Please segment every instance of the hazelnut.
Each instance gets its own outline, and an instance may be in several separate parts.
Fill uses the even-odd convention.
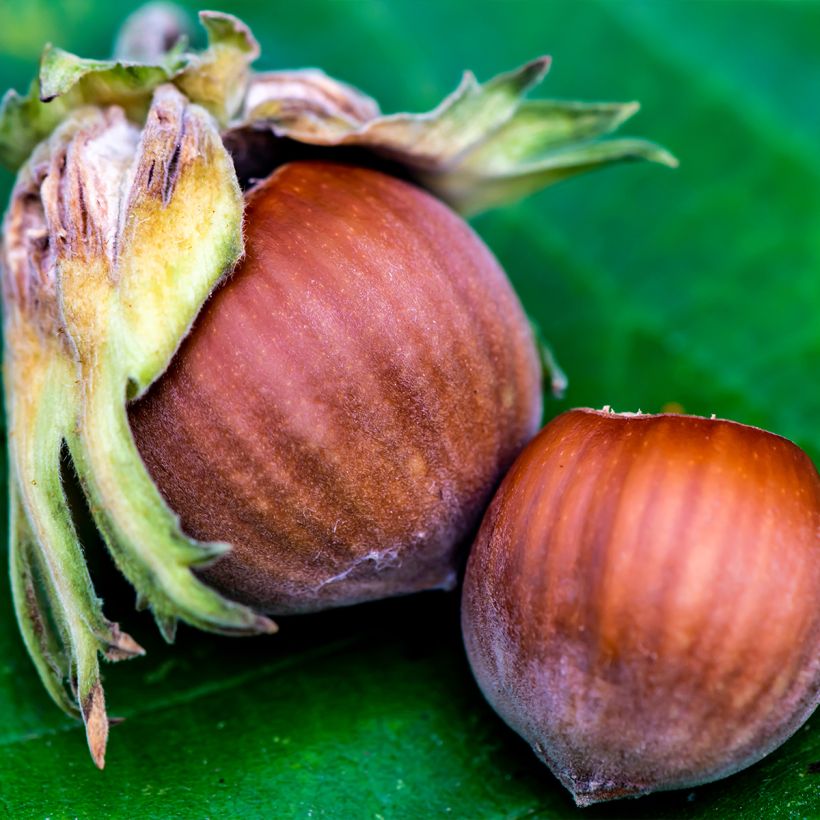
[[[508,473],[484,519],[468,563],[462,608],[465,645],[477,681],[491,705],[531,746],[582,806],[605,800],[697,785],[727,776],[759,760],[793,734],[817,707],[820,691],[820,480],[810,459],[787,439],[730,421],[678,415],[635,415],[575,409],[556,418],[529,444]]]
[[[246,256],[226,283],[208,303],[165,374],[129,412],[135,439],[149,471],[187,533],[201,540],[230,542],[232,550],[200,574],[226,595],[273,614],[304,612],[431,588],[455,586],[458,548],[475,530],[495,487],[521,448],[537,432],[541,411],[540,367],[530,328],[509,282],[490,252],[463,220],[426,192],[380,172],[330,163],[300,162],[283,166],[249,194],[245,214]]]

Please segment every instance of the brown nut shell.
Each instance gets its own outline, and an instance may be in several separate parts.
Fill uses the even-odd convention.
[[[154,480],[192,537],[230,542],[234,550],[202,573],[206,580],[231,596],[274,613],[301,612],[455,584],[456,549],[472,535],[495,487],[518,452],[537,430],[541,409],[540,365],[529,325],[507,278],[490,252],[465,222],[432,196],[405,182],[371,170],[331,163],[301,162],[284,165],[249,194],[246,212],[246,256],[230,279],[209,301],[166,373],[129,412],[135,439]]]
[[[508,473],[485,517],[467,567],[462,612],[465,643],[473,671],[487,699],[511,727],[524,737],[581,805],[631,795],[695,785],[729,775],[757,761],[792,735],[818,705],[820,690],[820,478],[809,458],[791,442],[762,430],[722,420],[672,415],[624,415],[577,409],[555,419],[528,446]]]

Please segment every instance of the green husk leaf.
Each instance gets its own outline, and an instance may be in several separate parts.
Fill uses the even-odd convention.
[[[91,582],[61,482],[61,459],[64,442],[75,424],[80,403],[80,390],[72,357],[59,333],[59,310],[48,236],[52,227],[35,198],[48,177],[48,169],[63,156],[74,131],[70,127],[53,139],[51,147],[41,146],[21,172],[4,225],[5,367],[6,407],[10,432],[9,479],[11,509],[10,560],[13,598],[21,632],[47,691],[63,710],[84,720],[92,757],[98,766],[103,767],[108,726],[100,680],[99,655],[115,660],[143,653],[140,646],[104,617]]]
[[[544,386],[548,389],[552,396],[557,399],[562,399],[569,384],[567,376],[558,361],[551,347],[547,341],[539,324],[530,318],[530,324],[538,352],[541,365]]]
[[[154,65],[83,59],[60,49],[47,46],[42,57],[39,78],[31,86],[24,97],[13,90],[7,91],[0,105],[0,162],[10,168],[18,168],[32,152],[35,146],[49,135],[71,111],[85,105],[120,105],[135,122],[145,118],[153,89],[158,85],[177,75],[188,62],[182,54],[172,52],[164,57],[161,64]]]
[[[221,122],[226,122],[237,110],[245,93],[250,64],[258,55],[258,46],[246,26],[233,16],[216,12],[203,12],[199,17],[209,37],[209,46],[202,54],[186,51],[184,39],[170,50],[149,62],[122,59],[104,60],[86,59],[49,45],[43,52],[38,79],[24,97],[13,91],[7,92],[0,107],[0,162],[16,170],[40,143],[74,110],[85,105],[99,106],[119,105],[131,121],[139,123],[145,120],[154,90],[163,83],[174,82],[184,91],[190,100],[201,104]]]
[[[44,186],[44,206],[54,228],[57,281],[63,327],[75,351],[82,396],[76,425],[66,439],[96,521],[119,568],[147,601],[161,623],[178,617],[203,628],[234,633],[272,631],[274,625],[247,608],[224,599],[197,579],[190,569],[225,552],[225,545],[200,545],[183,535],[176,515],[167,507],[143,464],[130,431],[125,406],[127,398],[143,391],[163,370],[211,290],[241,254],[242,195],[212,118],[203,108],[190,104],[170,83],[158,88],[141,134],[115,109],[80,111],[81,127],[68,120],[60,129],[72,129],[71,144],[53,173],[55,182]]]
[[[78,701],[70,696],[66,686],[71,666],[65,647],[64,632],[54,620],[63,613],[50,613],[47,600],[57,598],[53,589],[44,590],[45,574],[42,569],[39,549],[20,500],[16,480],[10,479],[9,484],[9,512],[10,518],[9,563],[12,597],[18,625],[26,647],[43,684],[53,701],[69,716],[81,718]]]
[[[350,143],[366,145],[375,148],[415,167],[435,169],[456,165],[461,154],[472,149],[514,115],[522,95],[541,81],[549,69],[550,57],[541,57],[511,72],[499,75],[481,86],[471,72],[466,72],[459,87],[432,112],[420,115],[400,114],[382,117],[368,123],[359,134],[350,138]]]
[[[395,114],[344,125],[331,105],[318,106],[310,88],[299,99],[290,76],[282,75],[281,85],[288,89],[287,105],[283,105],[275,74],[251,82],[244,114],[228,130],[228,140],[241,144],[244,135],[267,127],[277,136],[326,147],[349,146],[364,148],[406,167],[412,177],[462,213],[470,214],[507,203],[573,175],[618,162],[641,159],[675,167],[677,161],[663,148],[642,140],[601,140],[637,111],[636,103],[586,103],[566,101],[524,101],[523,96],[543,79],[549,67],[549,58],[542,57],[480,85],[470,73],[466,73],[459,87],[434,110],[425,114]],[[347,98],[354,99],[355,90],[350,91]]]
[[[13,516],[11,560],[15,605],[23,636],[47,690],[63,709],[84,718],[93,759],[102,768],[109,726],[99,671],[99,654],[113,661],[142,653],[141,648],[101,614],[62,485],[61,458],[66,445],[94,516],[119,567],[153,611],[164,636],[171,640],[177,618],[209,630],[245,634],[276,629],[271,622],[247,608],[227,600],[199,581],[191,570],[225,553],[226,544],[200,544],[187,538],[151,480],[133,441],[126,412],[127,394],[143,391],[164,369],[212,288],[241,254],[242,194],[212,117],[169,84],[158,87],[142,133],[117,107],[77,109],[61,124],[21,170],[4,229],[4,289],[6,312],[6,405],[8,409]]]
[[[128,107],[129,98],[136,98],[143,101],[153,88],[179,73],[186,64],[186,60],[182,55],[172,52],[156,65],[148,65],[110,60],[85,59],[49,45],[45,49],[41,59],[39,79],[39,93],[41,101],[45,103],[77,89],[84,102],[102,105],[117,103]]]
[[[123,337],[120,345],[133,397],[140,395],[164,370],[217,281],[230,269],[243,252],[241,229],[243,201],[231,161],[223,147],[211,117],[201,108],[189,104],[173,86],[166,85],[156,91],[152,110],[142,132],[137,160],[131,166],[130,189],[124,201],[126,217],[120,228],[115,262],[118,284],[116,324],[110,331]]]
[[[422,183],[445,199],[457,210],[466,214],[473,214],[523,198],[543,188],[571,177],[602,167],[623,162],[644,160],[672,167],[677,167],[677,160],[667,151],[654,143],[637,139],[618,139],[603,141],[585,141],[575,144],[570,143],[545,152],[535,161],[509,162],[504,156],[507,150],[503,140],[491,141],[481,147],[481,151],[488,159],[486,166],[477,161],[465,161],[456,168],[440,172],[424,173],[418,175]],[[501,155],[500,159],[493,155],[496,149]]]
[[[34,81],[26,95],[22,96],[12,89],[5,93],[0,104],[0,163],[9,168],[15,169],[21,166],[38,143],[49,135],[66,114],[67,106],[63,100],[56,100],[47,105],[39,99],[39,85]]]
[[[237,113],[245,94],[249,77],[249,65],[259,56],[259,47],[249,28],[237,18],[227,14],[205,11],[200,13],[199,18],[208,35],[208,49],[201,55],[191,55],[188,66],[177,76],[175,82],[191,101],[199,103],[214,115],[219,122],[224,124]]]

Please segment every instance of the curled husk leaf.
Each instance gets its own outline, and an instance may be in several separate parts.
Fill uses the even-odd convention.
[[[103,766],[108,726],[98,664],[100,655],[113,661],[142,653],[140,646],[105,617],[90,580],[61,479],[61,462],[69,455],[97,524],[120,570],[136,588],[139,605],[150,607],[164,635],[171,640],[178,618],[203,629],[234,634],[274,631],[275,625],[263,616],[216,593],[194,574],[230,549],[225,543],[200,543],[186,536],[149,475],[133,440],[125,407],[163,374],[208,296],[242,256],[243,185],[267,175],[294,153],[356,161],[388,169],[423,186],[465,214],[498,205],[581,171],[623,160],[642,159],[673,165],[675,160],[660,147],[638,139],[601,140],[637,110],[636,104],[594,104],[522,99],[548,70],[546,57],[480,85],[468,72],[456,91],[430,113],[382,115],[373,99],[317,70],[251,73],[259,48],[249,29],[233,16],[210,11],[199,14],[209,42],[201,53],[187,47],[184,22],[175,11],[155,7],[138,13],[125,25],[112,60],[89,60],[49,46],[43,54],[38,77],[26,95],[8,91],[0,106],[0,161],[19,172],[5,219],[2,253],[5,330],[5,386],[8,415],[12,523],[10,557],[14,601],[24,639],[47,689],[61,708],[84,719],[94,761]],[[546,346],[542,362],[556,392],[566,383]]]
[[[522,97],[543,79],[550,65],[549,57],[542,57],[480,85],[471,72],[466,72],[458,88],[435,109],[427,114],[399,114],[382,116],[371,99],[315,70],[299,72],[270,72],[252,77],[242,111],[226,132],[226,141],[240,153],[245,142],[255,146],[254,137],[266,132],[307,145],[365,150],[398,165],[405,173],[462,213],[470,214],[516,200],[545,186],[590,169],[620,161],[643,159],[674,166],[677,161],[665,150],[649,142],[636,139],[601,140],[639,110],[636,103],[588,103],[544,100],[526,101]]]

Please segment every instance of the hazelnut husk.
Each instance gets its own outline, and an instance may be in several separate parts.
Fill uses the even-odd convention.
[[[639,159],[675,166],[671,154],[646,140],[608,137],[639,108],[636,103],[593,103],[523,99],[546,75],[551,60],[543,56],[481,84],[467,71],[457,89],[429,113],[383,115],[372,98],[317,69],[254,72],[259,45],[246,25],[229,14],[201,12],[208,47],[188,49],[184,14],[151,6],[128,19],[112,60],[90,60],[48,45],[28,93],[7,92],[0,102],[0,162],[18,171],[0,246],[4,321],[4,380],[9,460],[11,590],[22,637],[48,693],[65,712],[83,718],[94,762],[103,767],[109,726],[98,661],[134,657],[144,650],[105,616],[90,576],[61,477],[69,461],[114,561],[169,642],[179,622],[230,635],[272,633],[278,628],[260,609],[299,612],[454,583],[457,545],[468,535],[500,474],[538,424],[541,366],[558,389],[564,379],[536,340],[500,268],[469,228],[443,202],[463,215],[500,205],[592,168]],[[396,179],[350,166],[388,170]],[[334,164],[287,164],[308,159]]]
[[[462,609],[465,646],[478,683],[491,705],[532,747],[582,806],[605,800],[697,785],[727,776],[754,763],[780,745],[806,721],[820,699],[820,477],[807,455],[785,438],[729,421],[678,415],[634,415],[576,409],[555,419],[529,444],[506,476],[483,522],[468,563]]]
[[[274,614],[302,612],[456,584],[457,549],[474,531],[496,485],[523,445],[537,432],[541,413],[541,371],[532,331],[508,280],[489,250],[463,220],[431,195],[399,179],[372,170],[323,162],[296,162],[283,166],[248,194],[245,216],[246,254],[236,270],[206,305],[166,373],[129,412],[137,445],[153,478],[188,533],[201,540],[230,542],[232,550],[200,575],[229,596]]]

